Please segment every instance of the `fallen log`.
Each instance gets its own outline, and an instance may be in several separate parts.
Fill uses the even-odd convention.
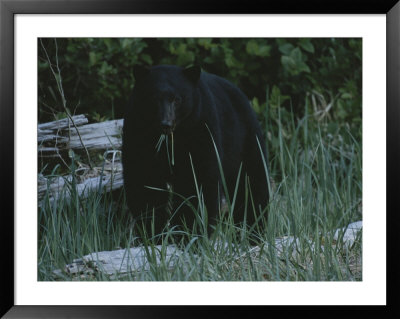
[[[80,197],[86,198],[93,190],[98,190],[100,185],[102,190],[109,191],[120,188],[123,184],[122,167],[120,159],[116,154],[120,153],[122,142],[121,135],[123,123],[123,119],[109,121],[98,123],[87,124],[89,120],[83,115],[77,115],[72,117],[72,121],[68,118],[63,119],[38,125],[38,157],[44,159],[57,158],[61,159],[64,163],[68,161],[68,151],[72,150],[77,151],[81,150],[85,148],[92,153],[99,153],[105,157],[109,154],[113,155],[111,160],[104,159],[104,162],[97,167],[90,169],[82,163],[75,173],[76,191]],[[41,208],[43,201],[47,193],[50,202],[62,195],[68,199],[71,195],[71,184],[73,179],[72,175],[52,177],[46,177],[40,174],[38,175],[38,204]]]
[[[61,152],[71,149],[77,150],[85,148],[89,150],[108,150],[112,149],[117,150],[121,148],[122,144],[121,133],[122,135],[123,120],[121,119],[102,122],[99,123],[85,124],[89,122],[84,115],[72,116],[75,126],[68,118],[52,122],[40,124],[38,126],[38,151],[39,157],[58,157]]]
[[[150,270],[151,265],[154,266],[166,265],[171,270],[178,265],[179,262],[183,261],[183,266],[191,258],[198,258],[198,256],[190,255],[181,250],[176,245],[168,245],[163,258],[161,255],[162,246],[155,246],[154,252],[147,250],[145,246],[140,246],[127,249],[122,249],[111,251],[94,252],[74,260],[71,264],[67,264],[64,269],[58,269],[53,271],[55,278],[64,278],[65,275],[83,279],[89,278],[95,273],[99,272],[110,277],[110,279],[117,279],[128,275]],[[337,229],[333,236],[333,245],[341,244],[347,247],[351,247],[356,241],[360,239],[360,233],[362,230],[362,221],[357,221],[341,229]],[[273,248],[276,252],[277,256],[286,260],[289,256],[297,257],[298,252],[299,239],[292,236],[288,236],[275,239],[275,244]],[[262,249],[266,251],[270,249],[267,245],[262,248],[255,246],[251,248],[249,252],[237,251],[237,258],[250,254],[256,258],[260,254]],[[221,249],[228,249],[228,245],[224,244]],[[313,245],[309,245],[310,249],[316,249]],[[323,253],[323,245],[318,252]],[[147,256],[150,256],[150,261]]]
[[[91,170],[84,168],[85,171],[81,175],[75,176],[76,191],[80,198],[87,198],[92,191],[101,190],[107,192],[121,188],[123,185],[123,180],[122,165],[119,159],[113,162],[107,160],[103,167],[96,167],[95,169]],[[43,204],[43,199],[45,199],[47,194],[50,203],[62,196],[67,199],[71,198],[73,176],[71,175],[52,177],[45,177],[39,173],[38,182],[38,204],[40,208]]]
[[[73,125],[72,121],[68,118],[64,118],[64,119],[38,124],[38,127],[39,135],[61,130],[64,129],[69,128]],[[75,115],[71,117],[73,121],[76,126],[80,126],[84,124],[88,123],[88,119],[84,116],[86,115],[80,114],[82,115]]]

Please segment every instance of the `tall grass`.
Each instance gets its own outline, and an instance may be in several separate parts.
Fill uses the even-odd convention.
[[[192,280],[196,281],[283,280],[362,280],[361,260],[362,250],[361,237],[350,247],[333,238],[335,229],[343,227],[354,221],[361,219],[362,169],[362,155],[361,142],[356,140],[345,126],[340,126],[333,135],[327,128],[329,123],[320,122],[307,114],[300,120],[296,121],[293,116],[282,118],[281,111],[275,119],[266,109],[264,121],[270,137],[266,140],[269,157],[265,167],[270,178],[271,199],[268,208],[268,222],[261,223],[264,227],[256,228],[251,234],[245,224],[233,224],[232,214],[236,199],[235,195],[227,201],[228,210],[218,221],[212,234],[207,234],[207,209],[202,198],[203,190],[197,185],[198,206],[192,208],[196,215],[198,228],[182,230],[185,241],[177,241],[174,236],[175,229],[173,224],[166,228],[163,237],[138,231],[131,222],[126,212],[125,196],[122,191],[117,198],[112,194],[94,190],[87,199],[81,199],[77,194],[74,181],[67,184],[63,192],[71,192],[71,197],[68,201],[62,193],[55,202],[45,198],[44,203],[38,212],[38,280],[61,280],[53,275],[53,269],[61,269],[72,260],[93,252],[133,247],[143,243],[151,268],[122,276],[110,277],[98,272],[83,280]],[[185,253],[176,257],[172,266],[165,257],[169,244],[175,244]],[[246,200],[251,201],[251,191],[246,194]],[[161,263],[156,262],[157,254],[161,255]],[[63,280],[74,279],[65,274]],[[182,199],[183,205],[190,204]]]

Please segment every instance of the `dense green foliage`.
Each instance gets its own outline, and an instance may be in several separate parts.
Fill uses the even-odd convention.
[[[293,110],[300,118],[304,113],[305,96],[310,96],[315,103],[310,103],[310,112],[323,112],[329,108],[329,115],[337,121],[359,126],[361,121],[362,40],[349,38],[253,38],[229,38],[225,39],[213,38],[89,38],[60,38],[58,39],[44,39],[38,42],[39,106],[39,122],[49,121],[63,116],[62,102],[44,50],[45,48],[54,66],[58,59],[67,106],[71,113],[85,113],[94,121],[122,117],[124,108],[134,84],[132,68],[135,64],[151,65],[164,64],[173,64],[184,66],[199,64],[204,70],[227,78],[239,86],[253,102],[256,111],[260,114],[265,108],[268,90],[270,107],[275,107],[280,103],[289,111]]]

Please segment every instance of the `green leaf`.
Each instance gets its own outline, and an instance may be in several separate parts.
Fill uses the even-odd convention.
[[[299,46],[300,44],[301,48],[308,52],[313,53],[315,52],[313,44],[311,43],[311,39],[300,39],[299,42]]]
[[[285,55],[289,55],[292,50],[293,50],[294,46],[291,44],[289,43],[285,43],[279,46],[279,51]]]
[[[290,56],[295,62],[297,64],[302,61],[302,54],[300,48],[297,47],[291,51]]]
[[[298,70],[300,72],[305,72],[309,73],[311,72],[309,67],[308,66],[308,65],[303,62],[300,62],[298,65],[297,71]]]
[[[141,56],[140,56],[142,61],[143,61],[149,65],[151,65],[153,62],[151,56],[147,54],[141,54]]]
[[[111,50],[112,46],[112,43],[110,38],[104,38],[103,40],[105,44],[106,45],[108,50]]]
[[[135,39],[126,38],[122,40],[122,48],[125,49],[129,46],[131,46],[134,40]]]
[[[261,45],[263,46],[259,46],[259,49],[257,55],[261,57],[266,57],[270,56],[271,46],[267,45]]]
[[[252,107],[256,114],[259,114],[260,112],[260,107],[257,97],[254,97],[251,102]]]
[[[341,95],[341,98],[345,99],[349,99],[353,98],[353,97],[351,93],[346,93],[348,92],[344,93]]]
[[[251,55],[256,55],[256,54],[258,50],[258,45],[255,40],[249,40],[246,45],[246,52]]]
[[[212,39],[208,38],[201,38],[203,39],[198,39],[198,44],[203,47],[207,50],[211,48],[212,46]]]
[[[285,101],[290,99],[290,97],[286,95],[282,95],[280,89],[275,84],[272,88],[269,98],[269,104],[271,108],[272,109],[276,109],[284,103]]]
[[[95,65],[97,61],[97,57],[95,52],[90,52],[89,55],[89,65],[91,66]]]
[[[286,70],[290,71],[296,68],[296,62],[292,57],[288,56],[282,56],[281,58],[281,62],[285,69],[288,69]]]

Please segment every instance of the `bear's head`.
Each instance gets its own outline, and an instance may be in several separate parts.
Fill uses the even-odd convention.
[[[200,67],[196,66],[185,68],[174,66],[161,65],[149,68],[141,66],[135,66],[133,70],[135,81],[135,93],[137,100],[141,102],[138,106],[152,123],[157,126],[163,134],[171,134],[183,121],[187,117],[192,113],[195,106],[196,87],[198,83],[201,73]]]

